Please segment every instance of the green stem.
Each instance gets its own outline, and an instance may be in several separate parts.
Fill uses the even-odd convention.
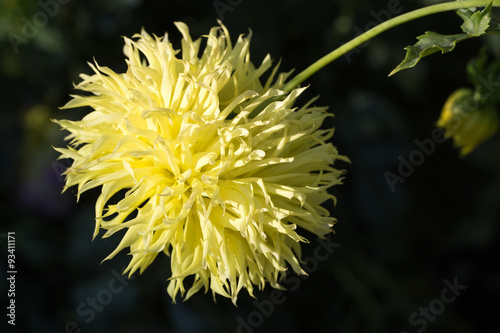
[[[334,60],[383,32],[406,22],[429,15],[447,11],[473,7],[485,7],[492,1],[478,0],[470,0],[468,1],[456,1],[433,5],[412,11],[393,18],[386,21],[369,30],[321,58],[297,75],[284,86],[282,90],[290,91],[296,87],[319,70]],[[500,0],[493,0],[493,6],[500,6]]]

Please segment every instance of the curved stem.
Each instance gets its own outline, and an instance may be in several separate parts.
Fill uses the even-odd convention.
[[[383,32],[406,22],[429,15],[447,11],[475,7],[485,7],[492,1],[478,0],[470,0],[468,1],[456,1],[433,5],[412,11],[390,19],[378,25],[336,49],[318,60],[298,74],[283,87],[283,90],[290,91],[296,87],[319,70],[337,58]],[[500,6],[500,0],[493,0],[493,6]]]

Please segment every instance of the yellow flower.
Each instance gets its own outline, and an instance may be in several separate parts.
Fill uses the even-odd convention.
[[[257,68],[249,60],[249,37],[240,36],[233,47],[225,26],[211,28],[204,50],[200,50],[201,39],[193,41],[185,24],[176,23],[183,36],[181,57],[165,36],[161,38],[142,32],[131,39],[125,38],[126,73],[118,74],[108,68],[90,64],[96,74],[80,76],[84,79],[76,88],[92,93],[83,96],[75,95],[63,108],[89,107],[94,109],[80,121],[59,120],[54,121],[71,133],[68,138],[72,140],[68,149],[58,148],[62,158],[73,158],[73,164],[66,172],[66,188],[78,185],[78,195],[92,188],[102,187],[96,206],[95,238],[101,228],[107,231],[102,237],[108,237],[123,229],[127,229],[120,244],[106,259],[110,259],[123,249],[129,248],[132,259],[124,273],[143,272],[161,252],[170,256],[172,276],[167,290],[174,300],[178,292],[185,294],[184,278],[192,275],[192,284],[184,297],[188,298],[203,287],[236,301],[238,292],[245,287],[252,296],[254,284],[263,289],[266,283],[278,288],[288,266],[301,275],[305,273],[300,266],[301,242],[308,241],[296,232],[299,227],[320,236],[330,233],[335,220],[321,204],[335,197],[327,192],[327,188],[341,183],[343,173],[332,166],[337,159],[347,161],[329,141],[334,130],[319,128],[329,115],[324,107],[314,107],[312,101],[299,108],[293,106],[303,88],[287,93],[281,90],[287,75],[277,74],[277,66],[263,86],[259,77],[272,66],[268,55]]]
[[[460,88],[450,95],[445,103],[439,119],[437,125],[445,130],[445,138],[453,138],[456,146],[461,147],[460,153],[462,157],[473,151],[477,146],[491,137],[498,131],[499,123],[499,119],[498,112],[493,108],[489,106],[482,106],[474,97],[474,93],[471,89],[465,88]]]

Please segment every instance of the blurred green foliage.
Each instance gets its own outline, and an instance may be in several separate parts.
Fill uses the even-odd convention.
[[[329,125],[337,127],[333,143],[352,160],[344,185],[333,190],[339,201],[331,213],[339,219],[333,241],[341,245],[292,291],[287,291],[284,303],[262,308],[271,297],[271,288],[257,294],[259,305],[242,291],[237,308],[228,300],[200,294],[187,301],[173,304],[165,291],[169,272],[168,257],[159,258],[144,274],[120,285],[114,275],[128,263],[126,252],[111,262],[100,263],[116,245],[120,236],[91,242],[94,215],[93,206],[97,192],[85,194],[77,204],[73,188],[60,195],[64,181],[60,174],[68,165],[66,161],[56,161],[57,154],[50,146],[65,146],[64,136],[50,118],[80,119],[87,110],[62,111],[57,108],[65,104],[80,73],[91,73],[86,63],[94,59],[118,72],[125,70],[121,36],[130,36],[144,28],[161,36],[166,30],[175,47],[180,47],[180,34],[173,25],[174,20],[187,22],[194,37],[206,33],[222,16],[211,1],[90,0],[31,1],[1,0],[0,5],[0,57],[1,93],[0,132],[2,136],[1,190],[2,234],[15,230],[18,267],[17,294],[17,328],[19,332],[357,332],[417,332],[424,324],[409,321],[412,315],[441,297],[445,279],[467,285],[467,289],[426,325],[425,332],[484,332],[498,326],[496,313],[500,305],[499,227],[500,177],[500,140],[498,135],[462,160],[450,141],[437,145],[432,153],[391,191],[383,174],[387,171],[397,173],[401,162],[418,149],[415,140],[429,139],[445,98],[458,87],[466,85],[465,64],[486,43],[497,57],[500,37],[491,36],[461,43],[453,53],[425,58],[418,67],[387,78],[388,74],[404,56],[403,48],[428,29],[452,34],[461,22],[455,14],[448,13],[419,20],[379,36],[355,52],[332,63],[305,83],[310,85],[303,101],[320,93],[319,105],[328,105],[336,116]],[[223,11],[223,21],[234,38],[252,29],[252,58],[257,63],[269,52],[285,72],[295,67],[299,71],[323,55],[365,30],[368,24],[384,19],[389,2],[385,0],[333,1],[309,0],[252,1],[220,0],[231,8]],[[408,12],[431,2],[400,0],[401,12]],[[313,257],[318,242],[310,235],[311,243],[304,246],[304,258]],[[7,246],[1,242],[0,267],[4,267]],[[23,34],[27,22],[39,25],[31,34]],[[4,269],[0,270],[0,284],[3,293],[6,282]],[[53,4],[52,10],[43,10],[42,5]],[[107,303],[94,304],[93,298]]]

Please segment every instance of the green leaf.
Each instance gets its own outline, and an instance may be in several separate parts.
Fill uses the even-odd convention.
[[[465,33],[453,35],[443,35],[433,32],[427,32],[423,35],[417,37],[418,41],[415,45],[406,47],[407,53],[405,59],[388,75],[390,76],[402,70],[414,67],[420,60],[422,58],[439,51],[442,53],[446,53],[452,51],[455,47],[456,43],[465,39],[469,38],[469,34]]]
[[[475,97],[477,100],[486,105],[487,104],[494,108],[500,99],[500,83],[498,80],[500,77],[500,60],[494,59],[488,62],[488,55],[487,48],[483,47],[479,52],[477,56],[469,61],[466,67],[467,79],[473,84]]]
[[[481,85],[478,78],[483,77],[488,73],[488,69],[486,65],[488,58],[487,47],[482,47],[475,58],[473,58],[467,63],[466,70],[467,77],[470,82],[475,86]]]
[[[456,12],[464,21],[461,28],[464,33],[452,35],[443,35],[433,32],[427,32],[423,35],[417,37],[418,42],[412,46],[406,46],[407,53],[404,60],[388,75],[390,76],[402,70],[414,67],[422,58],[439,51],[446,53],[451,51],[455,48],[456,43],[466,39],[483,35],[489,27],[491,19],[491,11],[493,0],[481,11],[477,11],[469,9],[461,9]]]
[[[491,18],[491,14],[492,2],[480,12],[476,11],[475,12],[468,9],[462,10],[458,10],[457,13],[465,22],[461,25],[461,29],[466,33],[472,37],[476,37],[481,35],[485,33],[486,29],[488,29]]]

